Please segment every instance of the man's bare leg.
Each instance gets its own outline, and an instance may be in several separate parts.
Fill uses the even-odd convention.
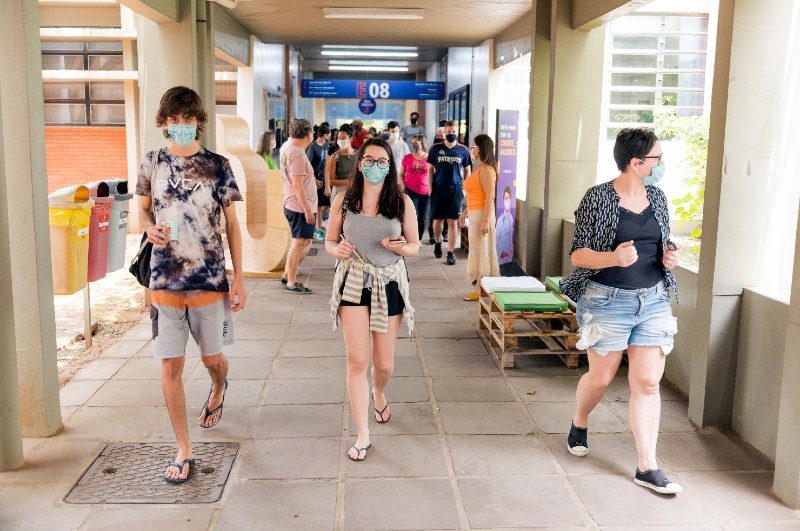
[[[171,423],[177,441],[177,454],[175,461],[180,463],[187,459],[193,459],[191,444],[189,437],[186,415],[185,394],[182,379],[181,380],[185,358],[183,356],[175,358],[162,359],[162,386]],[[165,476],[174,479],[184,479],[188,477],[189,469],[187,464],[181,471],[173,465],[167,468]]]

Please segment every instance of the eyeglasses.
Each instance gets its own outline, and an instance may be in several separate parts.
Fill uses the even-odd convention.
[[[468,149],[472,150],[475,149],[479,149],[478,146],[473,145]]]
[[[660,165],[662,163],[662,159],[663,155],[664,154],[657,156],[645,156],[641,158],[644,159],[657,159],[656,165]]]
[[[389,160],[385,158],[375,159],[371,157],[365,157],[361,159],[363,166],[368,167],[372,167],[377,162],[379,169],[387,169],[389,166]]]

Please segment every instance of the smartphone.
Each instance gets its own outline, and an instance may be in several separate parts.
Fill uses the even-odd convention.
[[[676,245],[674,243],[670,242],[668,242],[666,246],[669,250],[674,251],[678,250],[677,249]]]
[[[390,244],[399,245],[404,245],[406,242],[405,238],[402,236],[399,237],[394,239],[389,239]]]

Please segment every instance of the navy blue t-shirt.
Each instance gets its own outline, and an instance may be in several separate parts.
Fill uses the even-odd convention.
[[[433,192],[450,194],[462,189],[463,184],[462,169],[468,167],[472,164],[470,153],[467,147],[461,144],[457,144],[450,149],[443,143],[431,146],[428,157],[428,162],[434,167]]]

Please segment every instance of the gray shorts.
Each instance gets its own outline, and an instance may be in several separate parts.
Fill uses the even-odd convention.
[[[228,293],[197,290],[181,291],[153,290],[151,296],[152,303],[151,311],[153,346],[154,357],[158,359],[177,358],[185,355],[187,342],[190,334],[198,345],[201,355],[208,356],[219,354],[223,347],[234,343],[233,320]]]

